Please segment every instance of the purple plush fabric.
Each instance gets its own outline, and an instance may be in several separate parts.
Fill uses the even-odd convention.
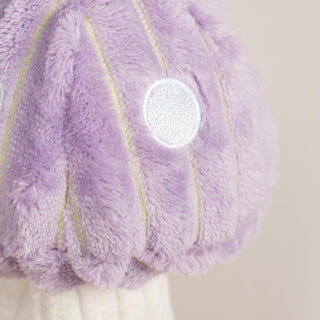
[[[203,273],[216,263],[232,260],[243,246],[257,235],[269,202],[270,191],[276,182],[277,153],[276,127],[264,100],[263,85],[258,75],[248,64],[242,45],[228,27],[221,3],[213,0],[206,6],[182,0],[49,0],[23,0],[17,1],[4,1],[0,8],[0,76],[3,98],[0,114],[0,276],[28,277],[39,287],[51,293],[57,293],[88,282],[100,288],[136,288],[161,272],[177,272],[189,275]],[[164,77],[180,79],[192,89],[201,107],[201,121],[198,133],[188,146],[170,149],[156,141],[145,123],[142,107],[147,89],[156,81]]]

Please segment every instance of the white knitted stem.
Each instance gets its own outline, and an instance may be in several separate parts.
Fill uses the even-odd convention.
[[[118,289],[112,290],[100,290],[90,285],[84,285],[57,295],[50,295],[34,286],[29,280],[23,279],[8,279],[4,278],[0,279],[0,319],[7,320],[139,320],[173,320],[174,318],[171,304],[169,284],[168,279],[166,275],[159,275],[151,280],[142,288],[135,290]]]

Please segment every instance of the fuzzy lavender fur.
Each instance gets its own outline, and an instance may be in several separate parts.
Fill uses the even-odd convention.
[[[132,0],[62,0],[45,25],[35,44],[23,81],[18,85],[22,66],[35,33],[55,1],[2,1],[0,17],[0,78],[4,95],[0,118],[0,141],[3,154],[0,201],[0,276],[28,277],[39,287],[51,293],[57,293],[89,282],[100,288],[136,288],[161,272],[180,272],[188,275],[206,272],[213,264],[232,260],[243,246],[257,235],[269,202],[270,191],[276,182],[277,156],[276,127],[264,100],[263,86],[259,77],[249,66],[241,44],[227,26],[224,10],[218,0],[210,1],[210,7],[179,0],[139,0],[139,5],[158,44],[168,76],[181,80],[193,90],[200,104],[202,117],[198,134],[188,147],[166,148],[154,139],[144,120],[142,109],[144,96],[149,86],[163,76],[163,69]],[[106,70],[85,24],[86,17],[90,19],[112,76],[114,88],[106,82]],[[196,212],[197,202],[192,167],[193,165],[199,192],[200,232],[196,243],[198,222]],[[120,106],[128,126],[126,132],[114,102],[115,91],[119,98]],[[11,127],[6,127],[10,113],[14,114]],[[147,214],[147,223],[143,223],[143,207]],[[16,104],[13,113],[12,100]]]

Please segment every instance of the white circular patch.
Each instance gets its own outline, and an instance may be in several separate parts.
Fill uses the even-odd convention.
[[[194,94],[188,86],[179,80],[172,78],[164,78],[157,81],[149,87],[145,97],[143,110],[145,120],[155,139],[162,144],[168,147],[174,148],[183,146],[189,143],[194,138],[197,133],[200,123],[201,116],[200,111],[200,107]]]

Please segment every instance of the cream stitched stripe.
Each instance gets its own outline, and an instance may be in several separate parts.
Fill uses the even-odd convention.
[[[81,246],[81,250],[84,255],[85,252],[85,242],[78,218],[77,213],[77,209],[75,205],[75,201],[72,192],[73,192],[73,188],[72,183],[71,183],[68,178],[69,184],[69,190],[68,188],[69,194],[70,202],[72,213],[73,220],[75,224],[77,235]]]
[[[191,163],[192,173],[194,183],[194,187],[196,195],[197,207],[197,233],[196,239],[194,243],[195,244],[199,241],[200,233],[201,220],[200,219],[200,197],[198,183],[195,166],[194,163],[194,156],[190,146],[188,146],[188,150],[190,162]]]
[[[34,52],[35,47],[41,36],[44,29],[48,23],[53,14],[56,10],[61,0],[56,0],[51,7],[47,13],[44,19],[37,30],[35,34],[27,51],[27,53],[22,65],[18,78],[15,91],[13,97],[9,110],[8,118],[7,119],[2,144],[0,155],[0,185],[2,189],[2,184],[3,166],[6,154],[9,136],[12,123],[15,112],[16,106],[19,99],[23,83],[24,82],[30,61]]]
[[[15,115],[16,106],[20,97],[21,91],[28,69],[30,62],[37,44],[42,35],[44,29],[47,25],[57,8],[61,1],[62,0],[55,0],[52,5],[46,14],[40,25],[36,31],[33,37],[28,49],[18,76],[17,82],[12,101],[11,102],[7,119],[5,127],[1,149],[0,156],[0,194],[2,191],[2,186],[3,170],[8,144],[9,137],[14,115]]]
[[[208,56],[211,61],[216,82],[218,85],[220,96],[223,103],[224,110],[226,119],[228,124],[229,134],[231,138],[232,143],[235,157],[235,160],[238,172],[237,177],[237,206],[239,209],[239,200],[240,196],[239,183],[240,168],[239,163],[239,157],[236,145],[235,139],[233,135],[231,123],[230,115],[228,111],[228,104],[226,98],[225,92],[220,78],[217,71],[214,60],[208,45],[202,34],[200,29],[198,25],[196,24],[198,31],[199,36],[204,46]]]
[[[59,216],[57,224],[57,232],[55,238],[55,243],[54,247],[57,248],[59,247],[59,243],[63,226],[63,211],[64,213],[67,197],[69,187],[68,189],[69,170],[67,173],[67,179],[66,190],[64,194],[64,197],[59,214]]]
[[[139,181],[138,171],[138,167],[136,163],[133,148],[129,134],[128,125],[124,114],[119,95],[117,91],[113,77],[108,63],[105,57],[101,46],[92,24],[87,16],[85,19],[85,25],[87,30],[93,41],[98,55],[103,65],[106,72],[106,76],[105,78],[107,85],[111,91],[111,96],[115,105],[120,118],[121,123],[120,124],[125,135],[126,139],[126,143],[130,156],[130,161],[132,165],[134,172],[134,180],[138,191],[141,204],[142,208],[142,221],[146,227],[147,213],[144,200],[142,193],[141,183]],[[145,228],[145,229],[147,233],[147,228]]]
[[[61,235],[63,224],[63,213],[65,209],[67,194],[67,192],[64,196],[64,200],[61,206],[61,208],[59,214],[59,218],[57,223],[58,229],[57,233],[55,237],[55,243],[54,247],[57,248],[59,247],[59,243]]]
[[[151,27],[146,16],[145,12],[143,11],[141,3],[137,0],[132,0],[134,4],[136,10],[138,14],[142,24],[143,25],[148,36],[150,42],[153,48],[158,60],[163,72],[164,76],[168,76],[168,72],[167,67],[164,61],[164,59],[157,41],[151,29]]]
[[[138,0],[132,0],[134,4],[136,10],[143,26],[149,38],[149,40],[157,57],[162,70],[164,76],[168,76],[168,70],[164,59],[164,55],[161,52],[160,48],[149,23],[146,15],[142,8],[142,3]],[[197,209],[196,207],[197,223],[197,234],[195,243],[197,243],[199,239],[200,235],[200,197],[197,177],[196,174],[196,170],[194,162],[194,156],[192,150],[190,146],[188,146],[188,154],[190,163],[192,170],[193,181],[194,189],[196,195]]]

